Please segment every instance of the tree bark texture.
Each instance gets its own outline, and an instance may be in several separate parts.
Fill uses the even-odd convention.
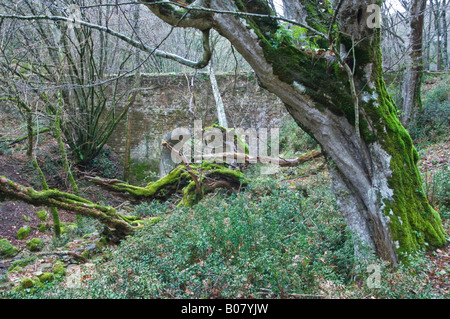
[[[407,128],[409,124],[414,122],[415,114],[422,108],[421,91],[421,86],[423,74],[423,38],[424,18],[427,0],[414,0],[411,5],[410,14],[411,21],[409,27],[410,31],[409,36],[409,43],[408,47],[410,52],[406,61],[407,66],[404,75],[402,91],[401,120],[402,124]]]

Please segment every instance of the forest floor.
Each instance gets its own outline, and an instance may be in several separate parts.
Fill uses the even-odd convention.
[[[420,152],[419,169],[424,180],[425,187],[428,188],[428,193],[433,192],[432,186],[433,184],[433,177],[439,169],[449,169],[450,157],[450,141],[446,141],[431,145]],[[448,294],[450,293],[450,244],[445,247],[428,253],[427,256],[431,264],[428,281],[433,283],[435,288],[443,293]],[[443,225],[446,232],[450,237],[450,219],[443,219]]]

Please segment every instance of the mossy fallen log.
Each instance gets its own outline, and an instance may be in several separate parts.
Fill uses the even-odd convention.
[[[167,200],[173,195],[177,193],[183,196],[183,200],[179,203],[187,206],[191,206],[202,198],[206,194],[213,191],[218,188],[223,188],[231,190],[238,190],[246,184],[245,177],[243,173],[238,170],[233,170],[220,165],[203,162],[202,164],[194,165],[190,165],[188,170],[184,165],[180,165],[173,169],[170,173],[159,180],[144,187],[134,186],[118,180],[104,179],[96,177],[85,177],[90,181],[106,189],[133,201]],[[196,180],[192,179],[195,174]]]
[[[105,179],[97,177],[85,176],[85,178],[107,190],[133,201],[143,201],[147,200],[150,201],[154,199],[161,200],[167,200],[170,196],[189,184],[189,174],[182,169],[177,167],[170,172],[170,173],[154,183],[149,183],[146,187],[135,186],[116,179]]]
[[[43,206],[54,207],[85,216],[97,219],[107,227],[108,232],[111,236],[111,239],[115,238],[120,239],[132,234],[139,226],[147,221],[142,220],[138,217],[132,216],[124,216],[112,207],[99,205],[92,202],[79,196],[55,190],[48,190],[38,191],[30,187],[26,187],[10,180],[4,176],[0,176],[0,200],[19,200],[38,207]]]
[[[183,205],[189,207],[194,205],[200,201],[205,195],[214,191],[219,188],[234,191],[238,191],[247,184],[244,174],[238,170],[234,170],[215,164],[204,164],[202,165],[209,167],[210,169],[198,176],[198,180],[201,186],[201,192],[198,192],[196,186],[195,181],[191,181],[183,190],[183,198],[178,205]]]

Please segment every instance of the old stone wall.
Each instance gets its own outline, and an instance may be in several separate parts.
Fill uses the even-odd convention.
[[[131,164],[132,174],[138,182],[151,171],[156,172],[160,171],[161,143],[176,128],[184,127],[192,129],[195,120],[202,120],[204,127],[210,126],[217,120],[215,102],[208,75],[204,73],[199,73],[192,79],[194,75],[176,74],[154,75],[142,75],[139,95],[131,110]],[[251,72],[237,75],[231,74],[217,74],[217,80],[225,106],[229,127],[253,128],[257,129],[279,127],[281,118],[286,115],[285,107],[276,96],[258,86],[257,80]],[[107,143],[119,156],[124,163],[126,152],[127,120],[123,119]],[[129,78],[122,81],[121,85],[133,85],[133,79]],[[195,99],[195,107],[192,103],[192,95]],[[127,102],[125,101],[120,107],[124,107]]]

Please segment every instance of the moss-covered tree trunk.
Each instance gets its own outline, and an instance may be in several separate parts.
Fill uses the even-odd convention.
[[[61,233],[61,225],[60,216],[58,211],[57,208],[52,206],[50,209],[52,215],[55,237],[60,237]],[[40,177],[43,190],[50,190],[47,183],[46,178],[43,172],[38,163],[36,158],[35,158],[31,160],[33,165],[36,169]]]
[[[340,4],[340,10],[336,16],[327,3],[308,0],[291,1],[304,16],[307,31],[320,49],[299,45],[295,40],[280,36],[281,24],[275,19],[264,17],[273,13],[265,0],[246,1],[232,0],[222,1],[212,0],[201,3],[213,10],[200,12],[194,9],[184,14],[182,9],[165,5],[161,6],[149,5],[150,9],[163,20],[172,24],[184,15],[182,27],[213,28],[229,40],[254,69],[262,85],[281,99],[298,124],[319,142],[328,162],[338,203],[349,227],[374,248],[377,254],[395,266],[402,252],[410,252],[425,246],[442,246],[446,241],[440,218],[429,204],[423,191],[421,177],[417,167],[418,155],[407,132],[397,117],[397,109],[386,89],[382,74],[381,30],[373,27],[373,13],[369,7],[370,3],[381,5],[381,1],[364,1],[343,0]],[[262,15],[238,16],[223,11],[247,12]],[[350,83],[354,84],[356,95],[352,93]],[[329,23],[335,21],[330,33]],[[353,73],[351,80],[348,75],[348,69]],[[339,62],[339,55],[346,64]]]

